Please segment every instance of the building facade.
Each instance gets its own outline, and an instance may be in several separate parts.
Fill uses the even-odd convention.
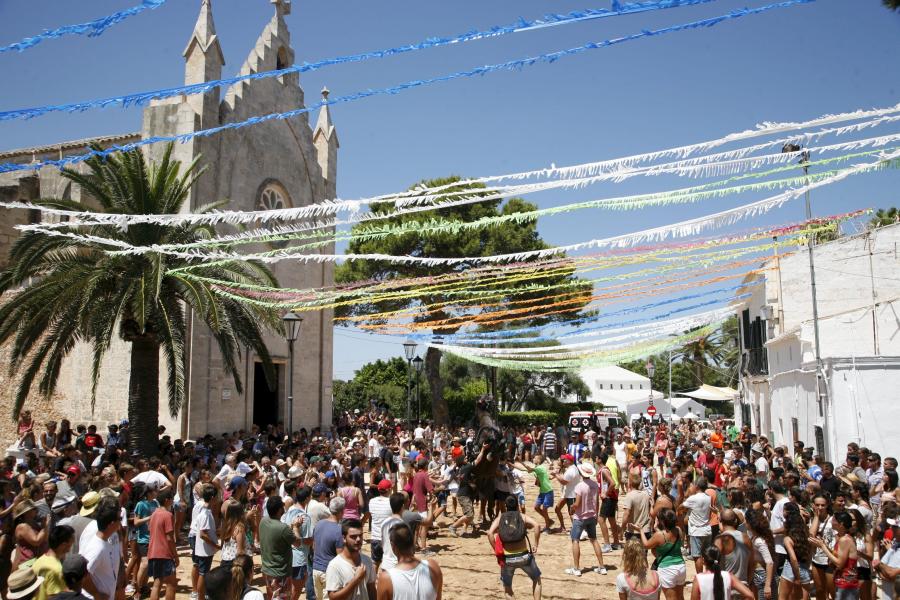
[[[300,207],[336,197],[338,137],[327,106],[321,109],[315,126],[311,126],[306,114],[227,131],[175,145],[173,155],[185,166],[197,158],[207,169],[192,188],[185,212],[216,201],[227,200],[227,210],[249,210]],[[287,344],[281,335],[268,335],[266,342],[278,369],[278,388],[270,391],[263,375],[259,358],[246,348],[240,360],[244,394],[237,394],[232,379],[223,372],[221,355],[208,329],[191,319],[188,353],[188,401],[177,418],[172,418],[162,400],[160,421],[174,437],[189,437],[287,421]],[[220,91],[218,87],[204,94],[155,100],[144,110],[142,132],[1,153],[0,162],[24,162],[81,153],[88,143],[121,144],[148,137],[177,135],[245,120],[251,117],[297,109],[305,104],[297,72],[276,77],[243,81]],[[294,359],[293,429],[329,426],[332,418],[332,311],[304,313]],[[92,422],[104,426],[126,415],[130,350],[128,344],[116,339],[104,363],[95,408],[90,407],[90,349],[82,344],[74,349],[60,374],[58,393],[72,422]],[[224,59],[214,23],[210,0],[201,0],[199,16],[184,51],[185,85],[221,79]],[[243,75],[281,69],[295,63],[285,16],[291,11],[289,0],[272,0],[275,15],[263,30],[238,74]],[[64,180],[54,167],[35,171],[0,175],[0,200],[29,200],[42,197],[64,197],[90,204],[90,198]],[[274,271],[282,287],[299,288],[323,287],[333,285],[333,263],[286,263],[275,265]],[[10,245],[16,238],[15,224],[33,222],[41,216],[21,209],[0,212],[0,261],[5,261]],[[164,146],[157,144],[145,147],[150,160],[159,156]],[[333,246],[320,248],[322,253],[334,253]],[[9,404],[8,391],[1,397]]]
[[[768,436],[773,443],[790,447],[798,439],[832,460],[842,460],[849,441],[889,456],[900,454],[900,439],[893,424],[900,418],[900,406],[895,395],[900,387],[900,279],[896,275],[900,261],[900,225],[894,225],[814,246],[814,257],[818,318],[814,322],[809,256],[805,248],[767,261],[762,276],[747,281],[750,295],[736,310],[741,326],[741,394],[735,402],[735,414],[739,424],[749,424],[754,432]],[[820,369],[816,370],[816,324],[818,328]]]

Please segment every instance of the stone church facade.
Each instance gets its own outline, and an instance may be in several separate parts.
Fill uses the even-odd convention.
[[[214,201],[227,200],[227,209],[242,210],[299,207],[336,197],[338,138],[327,107],[321,109],[314,127],[305,114],[286,120],[274,120],[175,145],[174,156],[186,166],[198,156],[206,171],[193,187],[186,211]],[[164,396],[160,402],[160,421],[174,437],[192,437],[287,421],[288,349],[281,335],[268,335],[266,342],[278,369],[278,389],[269,390],[253,350],[243,350],[240,371],[245,393],[238,394],[230,376],[225,376],[218,348],[205,326],[190,319],[190,341],[188,351],[188,401],[177,418],[170,418]],[[266,114],[291,110],[304,105],[304,95],[296,72],[285,76],[246,81],[200,95],[181,96],[154,101],[144,110],[142,132],[0,153],[0,162],[27,162],[81,153],[88,143],[121,144],[158,135],[177,135]],[[126,415],[129,368],[129,344],[116,339],[104,363],[94,411],[90,404],[90,348],[81,344],[73,350],[61,373],[53,410],[75,422],[95,423],[102,427]],[[332,416],[332,312],[325,310],[305,313],[295,348],[293,392],[293,429],[330,425]],[[222,78],[224,59],[214,25],[211,0],[201,0],[199,17],[184,51],[186,85]],[[285,17],[291,10],[288,0],[271,0],[275,12],[238,73],[242,75],[285,68],[295,61]],[[51,167],[36,171],[0,174],[0,200],[27,200],[43,197],[63,197],[91,203]],[[323,287],[333,285],[333,264],[283,262],[273,267],[281,286],[297,288]],[[7,210],[0,212],[0,267],[6,260],[8,251],[17,234],[14,224],[33,222],[41,216],[29,211]],[[10,384],[0,390],[1,411],[9,415]],[[164,146],[157,144],[145,147],[150,159],[158,157]],[[334,246],[321,248],[322,253],[334,253]]]

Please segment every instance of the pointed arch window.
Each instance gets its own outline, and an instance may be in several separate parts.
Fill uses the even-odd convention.
[[[268,179],[259,187],[255,204],[255,208],[262,211],[287,209],[293,207],[293,203],[285,187],[279,181],[272,179]],[[283,248],[287,246],[288,242],[284,241],[274,242],[268,242],[269,246],[273,248]],[[276,219],[268,222],[267,226],[278,225],[280,220]]]

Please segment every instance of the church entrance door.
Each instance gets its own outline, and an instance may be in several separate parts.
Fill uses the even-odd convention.
[[[268,424],[276,425],[280,420],[280,403],[277,383],[274,390],[269,389],[262,363],[256,361],[254,372],[253,407],[253,423],[265,429]],[[280,381],[282,365],[275,364],[277,380]]]

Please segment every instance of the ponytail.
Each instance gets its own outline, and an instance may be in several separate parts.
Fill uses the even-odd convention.
[[[714,545],[710,545],[703,551],[704,564],[713,574],[713,594],[714,600],[725,600],[724,582],[720,565],[720,550]]]
[[[233,561],[231,570],[232,596],[230,600],[241,600],[244,594],[245,590],[251,579],[253,564],[252,559],[246,555],[238,555]]]

